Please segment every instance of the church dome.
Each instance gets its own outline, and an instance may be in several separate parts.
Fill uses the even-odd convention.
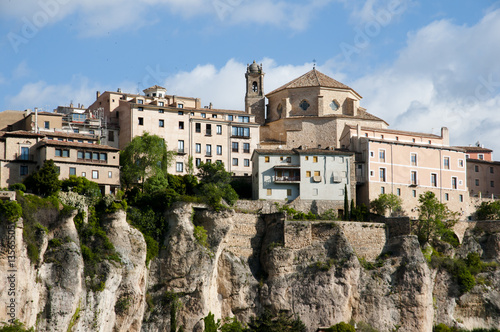
[[[258,73],[259,72],[259,68],[258,64],[254,60],[252,64],[249,67],[250,72],[254,73]]]

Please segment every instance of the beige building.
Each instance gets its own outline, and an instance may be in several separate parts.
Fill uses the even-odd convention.
[[[52,159],[59,169],[60,179],[66,179],[71,175],[82,176],[98,184],[104,194],[115,192],[120,185],[119,150],[108,146],[95,144],[92,140],[83,140],[84,135],[77,135],[57,133],[39,134],[23,131],[14,132],[0,132],[0,150],[1,162],[0,186],[4,187],[21,182],[30,174],[41,167],[45,160]]]
[[[197,165],[202,162],[222,162],[226,165],[226,169],[236,175],[251,175],[250,157],[253,150],[259,142],[259,126],[255,121],[255,115],[240,111],[214,109],[211,105],[207,107],[201,107],[200,99],[167,95],[166,89],[158,86],[154,86],[144,90],[144,95],[130,94],[119,92],[111,92],[97,93],[97,100],[89,107],[89,111],[102,110],[108,129],[107,136],[103,143],[122,149],[136,136],[140,136],[147,132],[164,138],[169,149],[177,152],[174,163],[169,169],[170,174],[186,174],[189,155],[193,158],[193,162]]]
[[[356,171],[358,202],[368,204],[382,193],[390,193],[400,196],[403,201],[403,211],[411,217],[417,217],[419,212],[415,209],[419,204],[418,200],[419,195],[427,191],[432,191],[441,202],[446,204],[453,211],[457,212],[463,217],[467,216],[473,211],[469,211],[470,202],[467,187],[467,171],[464,151],[449,146],[449,136],[447,128],[442,128],[441,135],[428,134],[404,131],[365,127],[359,126],[346,126],[340,140],[341,144],[350,150],[357,152]]]
[[[388,124],[381,119],[369,113],[359,105],[361,96],[351,88],[314,69],[296,79],[267,94],[268,102],[265,123],[260,129],[261,143],[261,148],[276,148],[280,146],[291,148],[300,146],[315,147],[323,147],[332,146],[336,148],[340,148],[339,140],[345,125],[354,125],[358,124],[375,128],[387,128]],[[262,109],[260,113],[264,114],[266,110]]]
[[[29,109],[24,111],[17,111],[7,110],[0,113],[0,131],[27,131],[31,132],[52,131],[60,130],[62,127],[62,115],[50,112],[40,111],[35,110],[35,112]]]

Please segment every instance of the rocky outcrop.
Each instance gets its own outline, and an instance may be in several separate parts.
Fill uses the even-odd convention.
[[[39,331],[168,331],[173,320],[186,331],[203,331],[203,317],[211,312],[218,318],[235,316],[243,322],[268,310],[275,313],[283,311],[300,317],[310,332],[343,321],[367,322],[380,331],[431,331],[434,324],[443,323],[467,328],[500,326],[500,271],[493,268],[478,275],[478,284],[469,292],[462,294],[455,278],[444,269],[430,268],[416,237],[399,232],[387,236],[382,255],[375,261],[368,262],[358,256],[345,233],[354,226],[340,227],[334,222],[320,222],[312,226],[303,222],[294,222],[288,225],[281,214],[251,214],[232,211],[213,212],[200,205],[176,202],[165,214],[168,225],[159,255],[146,267],[146,245],[141,232],[128,225],[124,211],[107,216],[102,223],[108,237],[120,258],[120,262],[105,259],[97,268],[104,287],[96,290],[85,275],[85,264],[81,254],[80,241],[71,214],[46,225],[48,232],[40,232],[41,245],[40,260],[37,265],[30,263],[22,236],[23,222],[19,221],[15,230],[15,272],[9,272],[8,241],[9,231],[5,222],[0,229],[0,274],[15,273],[16,305],[16,318]],[[498,233],[470,228],[464,232],[460,248],[445,247],[454,257],[465,258],[469,252],[478,252],[484,260],[500,262],[500,238]],[[0,286],[0,300],[9,304],[8,287]],[[0,320],[6,321],[10,318],[2,310]],[[207,235],[206,243],[200,236],[204,229]],[[56,246],[53,239],[66,239]],[[308,238],[301,242],[301,231]],[[356,236],[357,241],[362,241],[363,236]]]

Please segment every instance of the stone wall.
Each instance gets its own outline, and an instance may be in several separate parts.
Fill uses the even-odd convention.
[[[351,222],[338,222],[338,224],[344,233],[359,258],[364,258],[369,261],[374,261],[382,252],[387,241],[385,224],[377,223]]]

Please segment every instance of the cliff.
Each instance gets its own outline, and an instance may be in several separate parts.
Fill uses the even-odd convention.
[[[279,214],[263,214],[239,213],[230,210],[217,213],[193,204],[177,203],[166,214],[168,228],[158,256],[146,266],[146,244],[141,232],[128,225],[124,211],[108,215],[102,224],[119,257],[119,261],[105,260],[95,266],[102,287],[95,287],[86,272],[79,236],[73,221],[76,213],[48,222],[46,232],[39,232],[40,259],[35,265],[28,257],[28,248],[23,239],[23,219],[19,220],[15,228],[3,220],[0,230],[0,273],[4,281],[0,287],[0,300],[6,310],[0,311],[0,321],[6,322],[13,317],[39,331],[170,331],[172,303],[176,309],[177,326],[184,326],[185,331],[203,331],[203,318],[210,310],[217,318],[235,316],[242,322],[269,309],[274,312],[284,311],[298,315],[310,331],[344,321],[367,322],[380,331],[432,331],[432,326],[441,323],[469,328],[500,326],[500,270],[492,268],[477,275],[477,283],[469,292],[462,292],[456,278],[444,268],[430,264],[421,250],[417,238],[404,232],[391,232],[380,224],[328,222],[288,222]],[[485,261],[500,261],[500,232],[472,224],[462,227],[460,238],[463,243],[457,248],[445,248],[452,257],[466,257],[469,252],[477,252]],[[203,226],[208,235],[205,247],[196,236],[195,226]],[[56,246],[53,239],[67,239]]]

